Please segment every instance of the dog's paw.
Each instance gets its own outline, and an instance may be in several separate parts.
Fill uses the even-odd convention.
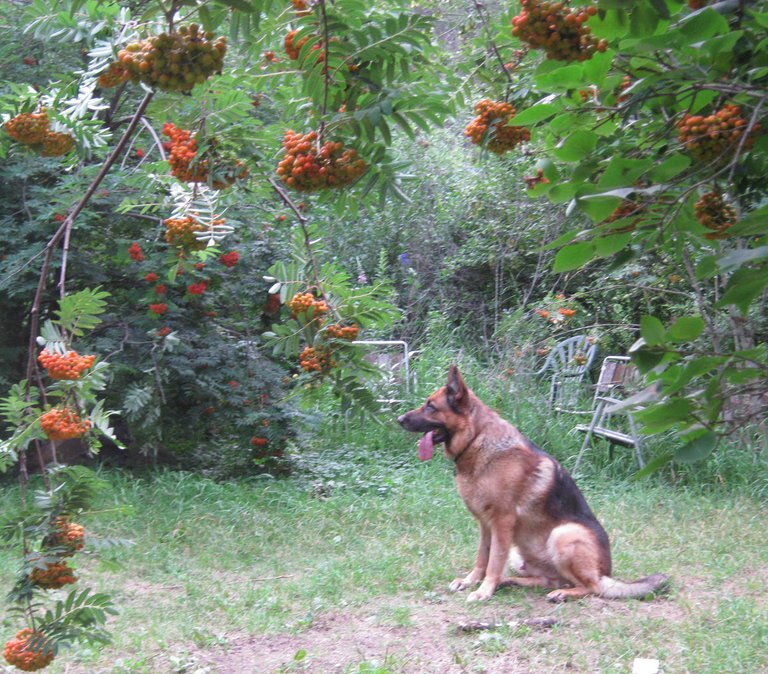
[[[484,584],[481,587],[469,594],[467,598],[467,602],[487,601],[493,595],[495,588],[492,586],[488,586]]]
[[[568,598],[568,594],[564,592],[560,589],[547,593],[546,597],[549,602],[556,603],[560,603],[565,602]]]
[[[470,587],[475,583],[471,582],[467,582],[467,578],[456,578],[451,582],[449,586],[449,590],[453,592],[459,592],[465,590]]]

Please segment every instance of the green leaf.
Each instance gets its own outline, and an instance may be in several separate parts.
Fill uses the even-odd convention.
[[[768,232],[768,205],[764,205],[754,210],[747,214],[738,222],[729,229],[729,234],[736,236],[741,236],[764,235]]]
[[[635,480],[648,476],[656,472],[672,461],[674,457],[674,453],[670,452],[665,452],[649,462],[641,469],[632,475],[630,479]]]
[[[608,257],[613,255],[624,248],[631,240],[631,234],[627,233],[621,233],[621,234],[601,236],[596,238],[594,243],[595,249],[595,254],[599,257]]]
[[[744,267],[732,275],[725,293],[716,306],[721,307],[734,303],[743,313],[747,313],[750,305],[768,286],[768,268],[756,270]]]
[[[206,31],[213,29],[213,22],[210,10],[206,5],[201,5],[198,10],[201,23],[203,27]]]
[[[672,179],[687,169],[692,163],[689,156],[679,153],[673,153],[665,158],[663,162],[653,169],[650,174],[651,179],[655,182],[666,182]]]
[[[647,345],[654,345],[663,344],[666,337],[666,331],[661,321],[656,317],[648,315],[643,315],[640,321],[640,328],[641,334]]]
[[[577,162],[582,160],[593,151],[596,146],[598,139],[598,135],[592,131],[584,130],[578,130],[566,138],[554,149],[553,154],[562,161],[569,162]]]
[[[554,186],[548,193],[548,197],[551,202],[556,204],[559,203],[564,203],[571,200],[575,195],[580,185],[573,183],[561,183]]]
[[[584,82],[602,88],[606,77],[611,69],[615,54],[611,49],[604,52],[597,52],[593,54],[592,58],[584,62],[582,66],[583,70],[583,78]]]
[[[648,372],[658,365],[663,359],[666,354],[664,349],[646,344],[645,338],[639,338],[630,348],[628,352],[632,359],[642,373]]]
[[[718,257],[714,256],[706,256],[701,259],[698,264],[695,271],[695,275],[698,280],[714,277],[718,272]]]
[[[553,103],[539,103],[523,110],[509,121],[509,126],[525,126],[534,124],[550,117],[561,110],[561,106]]]
[[[558,272],[563,272],[578,268],[583,266],[593,258],[593,244],[589,242],[579,242],[577,243],[568,245],[557,252],[553,267],[553,271]]]
[[[580,65],[572,64],[558,67],[553,70],[536,75],[534,79],[538,88],[544,91],[556,92],[571,89],[580,86],[584,83],[583,73],[583,69]]]
[[[719,441],[719,437],[715,432],[708,431],[691,440],[677,450],[674,456],[675,461],[683,463],[689,463],[699,461],[707,457],[716,447]]]
[[[665,0],[649,0],[651,5],[661,18],[667,20],[671,18],[670,12]]]
[[[649,169],[652,165],[652,161],[648,159],[641,160],[627,159],[620,156],[615,156],[610,159],[596,186],[601,190],[609,190],[622,187],[633,186],[643,173]],[[629,188],[629,192],[634,191]]]
[[[718,261],[718,266],[721,271],[731,271],[748,263],[768,257],[768,246],[761,246],[753,249],[739,249],[731,251],[721,257]]]
[[[59,303],[59,310],[55,312],[58,317],[54,322],[75,336],[81,336],[87,331],[92,329],[102,321],[98,316],[106,310],[107,305],[105,300],[110,294],[97,289],[87,289],[62,297]]]
[[[633,9],[630,15],[630,30],[629,35],[632,37],[646,37],[654,34],[659,24],[659,18],[660,14],[658,10],[642,2],[638,2]],[[666,5],[662,2],[661,4],[666,11]]]
[[[559,248],[565,244],[569,243],[580,234],[583,230],[572,230],[563,234],[553,241],[539,248],[536,252],[543,250],[553,250]]]
[[[693,404],[690,400],[682,398],[674,398],[663,403],[657,404],[640,411],[636,412],[637,418],[643,423],[644,427],[643,431],[649,434],[661,432],[669,429],[681,422],[687,420],[693,408]]]
[[[609,9],[604,12],[600,12],[589,20],[588,25],[596,36],[611,39],[624,37],[627,33],[629,29],[629,21],[626,10],[621,9]]]
[[[248,13],[253,12],[253,8],[250,2],[246,0],[218,0],[216,1],[226,5],[232,8],[241,12]]]
[[[671,325],[667,333],[669,339],[676,342],[687,342],[692,341],[699,337],[703,331],[705,325],[703,319],[697,316],[689,316],[679,318]]]
[[[674,394],[685,387],[694,379],[702,375],[710,372],[728,360],[726,356],[701,356],[693,359],[682,369],[672,383],[664,388],[664,393],[668,395]]]
[[[728,32],[729,28],[728,21],[717,12],[710,8],[707,8],[702,11],[689,15],[683,20],[679,29],[680,33],[688,39],[690,43],[700,43],[714,36]]]

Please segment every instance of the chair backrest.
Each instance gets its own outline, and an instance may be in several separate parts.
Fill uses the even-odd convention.
[[[622,397],[631,391],[640,381],[639,371],[631,362],[629,357],[623,356],[606,356],[603,361],[596,386],[596,397],[603,397],[610,393],[612,397]]]
[[[538,372],[543,373],[550,368],[556,373],[561,373],[579,378],[588,370],[594,359],[597,349],[597,340],[587,335],[582,334],[565,339],[552,348],[543,366]]]

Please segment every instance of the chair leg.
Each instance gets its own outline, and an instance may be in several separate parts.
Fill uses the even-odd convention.
[[[640,469],[644,467],[645,463],[643,455],[643,450],[642,443],[634,418],[633,414],[628,414],[628,418],[635,447],[636,458]]]
[[[550,383],[550,391],[549,406],[551,409],[555,409],[557,405],[557,400],[559,395],[559,391],[560,387],[558,382],[554,376]]]
[[[590,442],[595,427],[597,427],[601,421],[604,414],[604,410],[606,406],[606,402],[602,400],[598,401],[598,402],[588,428],[586,432],[585,437],[577,457],[574,467],[573,472],[577,474],[581,460],[586,449]]]

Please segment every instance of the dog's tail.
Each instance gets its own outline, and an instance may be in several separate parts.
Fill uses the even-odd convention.
[[[606,598],[641,598],[661,592],[667,588],[669,580],[667,576],[660,573],[656,573],[633,582],[624,582],[604,575],[600,580],[599,585],[599,595]]]

